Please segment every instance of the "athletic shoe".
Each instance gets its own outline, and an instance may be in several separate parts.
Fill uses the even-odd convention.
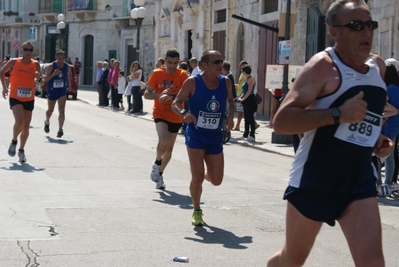
[[[390,187],[391,192],[398,192],[399,190],[399,185],[395,183],[393,183]]]
[[[158,165],[154,163],[152,167],[152,171],[150,175],[152,181],[154,182],[158,182],[158,181],[160,177],[160,165]]]
[[[12,157],[14,157],[16,153],[16,150],[17,142],[13,143],[12,141],[11,143],[8,150],[8,155]]]
[[[156,185],[156,189],[160,189],[163,190],[167,187],[166,186],[163,181],[163,177],[161,176],[160,176],[158,181]]]
[[[64,134],[62,129],[59,129],[57,133],[57,137],[60,138],[64,135],[62,134]]]
[[[44,122],[44,129],[45,133],[49,133],[50,131],[49,126],[49,122],[45,121]]]
[[[24,163],[22,162],[26,162],[26,158],[24,152],[24,150],[19,150],[18,152],[19,162]]]
[[[251,136],[249,136],[245,139],[249,142],[255,142],[255,138]]]
[[[202,214],[202,210],[194,210],[192,216],[192,224],[196,226],[203,226],[205,224],[202,218],[203,212]]]
[[[377,190],[379,198],[380,197],[382,197],[389,196],[391,193],[390,187],[384,184],[380,184],[382,185],[378,185]]]

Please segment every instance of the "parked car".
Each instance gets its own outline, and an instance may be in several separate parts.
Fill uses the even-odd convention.
[[[40,97],[45,98],[47,94],[47,87],[48,83],[46,81],[43,86],[40,86],[40,85],[36,83],[35,91],[35,95]],[[42,75],[45,75],[48,65],[50,65],[50,63],[40,63],[40,66]]]
[[[77,100],[78,83],[78,79],[77,75],[73,66],[71,66],[72,74],[73,74],[72,81],[72,86],[68,86],[67,95],[67,100],[71,95],[73,100]],[[35,93],[35,95],[39,95],[40,97],[45,98],[47,95],[47,90],[48,82],[45,82],[43,86],[38,86],[40,85],[36,84]],[[42,63],[44,64],[40,64],[42,74],[45,74],[48,66],[52,64],[50,63]]]
[[[76,74],[75,68],[71,66],[73,68],[71,68],[73,76],[72,77],[72,85],[68,86],[67,95],[67,100],[71,95],[73,100],[77,100],[78,82],[78,74]]]

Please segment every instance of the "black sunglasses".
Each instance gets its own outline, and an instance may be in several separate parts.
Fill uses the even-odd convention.
[[[223,60],[215,60],[213,61],[208,61],[211,63],[215,65],[222,64],[223,62]]]
[[[27,52],[30,51],[28,52],[33,52],[34,49],[28,48],[23,48],[23,51]]]
[[[372,31],[378,28],[378,23],[379,22],[370,20],[365,22],[358,20],[356,20],[344,25],[333,25],[333,27],[346,27],[352,30],[357,31],[363,31],[366,25],[371,31]]]

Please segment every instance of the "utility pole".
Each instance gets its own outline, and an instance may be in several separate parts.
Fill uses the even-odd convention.
[[[287,0],[286,14],[285,21],[285,35],[284,39],[286,40],[290,40],[290,26],[291,0]],[[288,80],[289,64],[284,64],[283,73],[282,91],[283,97],[288,93]]]

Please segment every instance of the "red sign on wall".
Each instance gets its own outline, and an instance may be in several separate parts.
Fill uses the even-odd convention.
[[[19,50],[21,47],[21,43],[18,41],[16,41],[12,43],[12,46],[14,50]]]

